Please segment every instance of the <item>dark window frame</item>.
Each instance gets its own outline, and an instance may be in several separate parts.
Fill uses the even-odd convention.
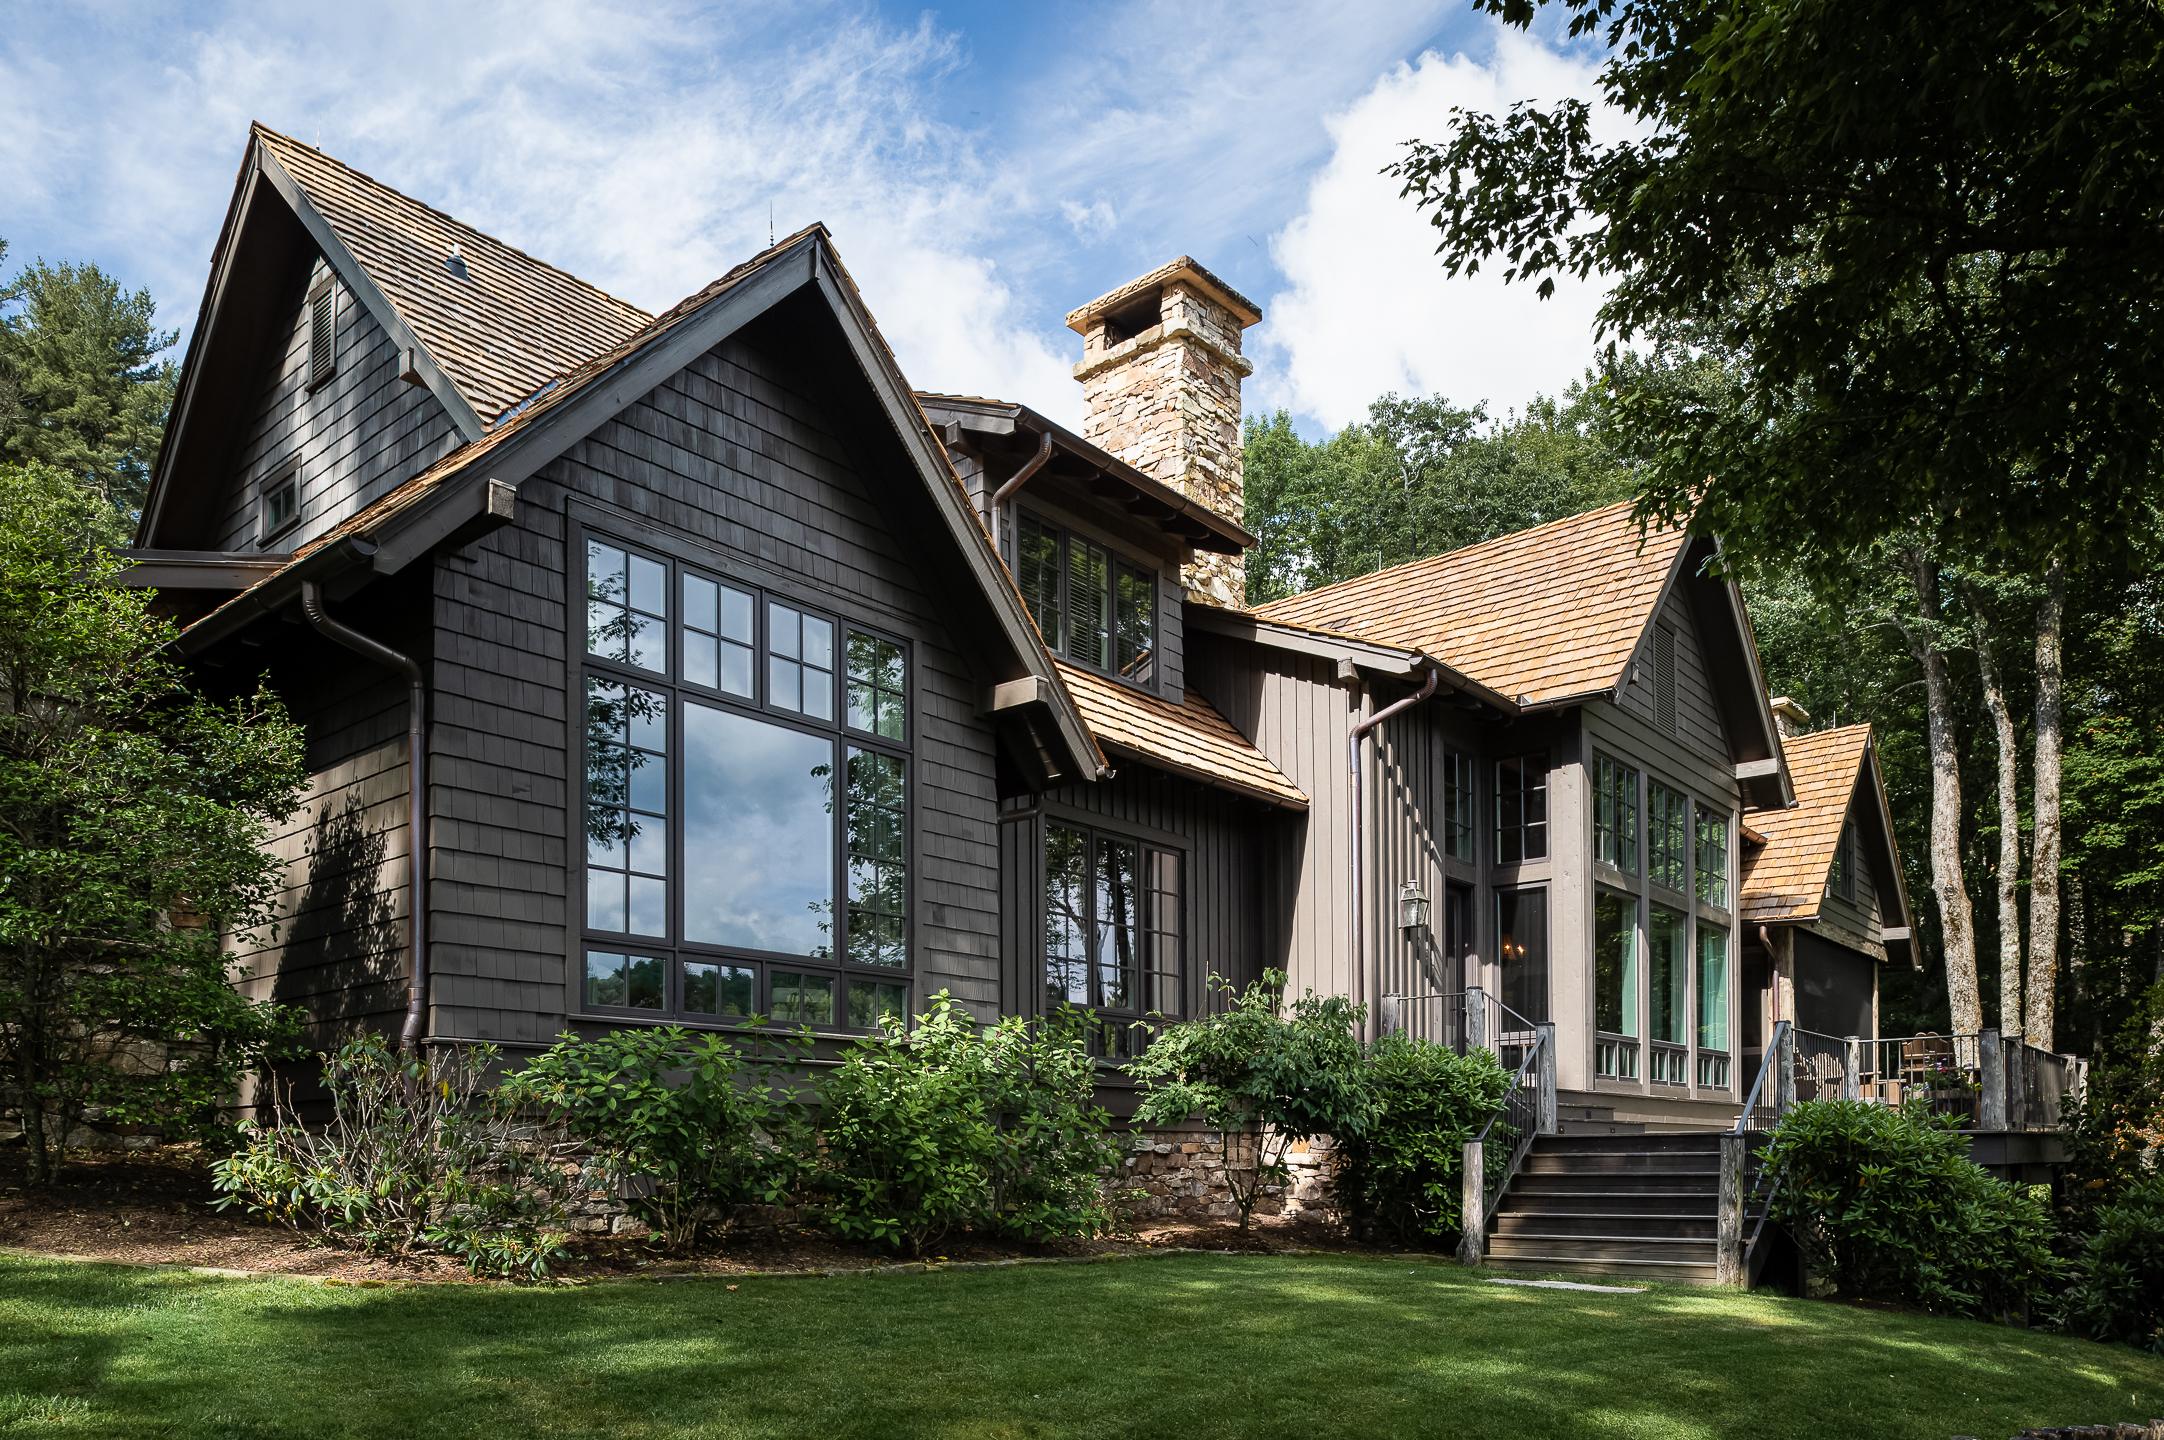
[[[1018,509],[1014,528],[1015,574],[1026,605],[1042,634],[1047,625],[1021,582],[1020,556],[1031,529],[1052,539],[1054,546],[1053,569],[1057,594],[1048,599],[1058,613],[1057,634],[1043,633],[1048,650],[1063,660],[1145,692],[1156,694],[1162,689],[1163,614],[1159,601],[1159,569],[1036,511],[1026,508]],[[1073,547],[1079,544],[1105,556],[1105,585],[1102,599],[1104,623],[1104,658],[1100,661],[1074,651]],[[1122,575],[1141,579],[1149,599],[1149,644],[1140,676],[1123,672],[1118,661],[1123,610],[1120,597]]]
[[[1442,771],[1443,856],[1466,865],[1476,865],[1478,861],[1479,807],[1478,790],[1479,756],[1468,750],[1446,745],[1443,752]]]
[[[1554,1019],[1554,953],[1549,885],[1543,883],[1523,886],[1506,885],[1494,887],[1493,917],[1499,978],[1496,990],[1503,1002],[1537,1025]],[[1532,948],[1519,941],[1517,954],[1507,951],[1514,938],[1527,933],[1522,925],[1505,928],[1504,906],[1508,903],[1536,905],[1539,918],[1537,957]],[[1515,994],[1513,966],[1525,964],[1529,960],[1537,960],[1541,997],[1537,1013],[1531,1013],[1515,1001],[1528,998],[1522,993]]]
[[[1495,790],[1493,815],[1494,859],[1498,866],[1544,862],[1549,857],[1549,754],[1544,750],[1497,758],[1492,764]],[[1514,787],[1505,784],[1505,766],[1517,766],[1518,782]],[[1538,800],[1539,819],[1529,818],[1535,796]],[[1513,799],[1517,805],[1515,821],[1507,819]],[[1537,850],[1528,842],[1537,842]]]
[[[1829,867],[1825,893],[1835,898],[1854,903],[1857,895],[1856,875],[1859,859],[1853,816],[1844,819]]]
[[[1051,831],[1057,827],[1083,836],[1085,963],[1090,1002],[1059,1001],[1107,1024],[1092,1026],[1092,1044],[1101,1043],[1103,1032],[1157,1015],[1172,1021],[1185,1018],[1191,946],[1189,900],[1192,866],[1189,848],[1157,836],[1081,817],[1046,812],[1041,818],[1035,863],[1036,895],[1039,922],[1035,955],[1035,985],[1040,1004],[1048,1011],[1056,1006],[1050,992],[1051,914],[1049,860]],[[1101,845],[1106,841],[1134,846],[1139,857],[1137,919],[1140,989],[1147,996],[1155,976],[1176,1000],[1171,1011],[1139,1005],[1122,1009],[1099,1002],[1100,973],[1093,950],[1099,925],[1095,881]],[[1178,925],[1174,963],[1169,972],[1150,963],[1155,941],[1167,933],[1154,919],[1158,894],[1153,858],[1170,857],[1177,865],[1178,887],[1174,898]]]
[[[268,477],[257,488],[258,549],[267,549],[273,541],[294,530],[302,518],[301,461],[296,457],[284,462]],[[272,515],[274,497],[282,492],[291,492],[291,510],[284,518],[274,521]]]
[[[1644,803],[1642,799],[1645,777],[1641,768],[1596,749],[1591,766],[1593,835],[1592,853],[1595,864],[1607,866],[1622,875],[1636,876],[1642,873]],[[1611,817],[1608,812],[1612,806],[1620,812]]]
[[[584,716],[589,678],[662,694],[667,718],[667,936],[657,937],[594,929],[588,911],[585,879],[589,776],[584,722],[572,725],[573,791],[569,829],[578,882],[571,889],[569,1014],[598,1019],[711,1028],[745,1028],[748,1016],[684,1009],[686,965],[749,968],[755,976],[755,1010],[775,1023],[772,1003],[776,973],[833,977],[833,1019],[813,1023],[818,1033],[861,1033],[870,1027],[850,1023],[853,988],[900,985],[903,1015],[910,1013],[917,970],[920,877],[918,845],[918,647],[908,636],[766,580],[717,556],[688,557],[685,547],[642,534],[636,524],[573,521],[567,528],[567,692],[575,713]],[[684,939],[685,712],[693,704],[829,741],[837,801],[827,821],[834,908],[830,958]],[[849,816],[846,801],[848,756],[854,748],[898,758],[903,764],[902,864],[904,871],[901,968],[855,961],[849,953]],[[664,567],[664,674],[589,651],[586,604],[588,543],[638,555]],[[691,575],[752,596],[755,638],[750,696],[685,678],[684,579]],[[831,719],[822,720],[769,702],[769,600],[834,626]],[[847,711],[848,639],[856,633],[900,648],[904,729],[900,742],[852,725]],[[635,955],[663,961],[664,1001],[659,1008],[609,1006],[589,999],[586,958],[591,954]]]

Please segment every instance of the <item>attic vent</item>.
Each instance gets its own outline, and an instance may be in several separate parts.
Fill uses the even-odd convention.
[[[1677,724],[1674,630],[1666,625],[1656,626],[1653,647],[1653,669],[1654,701],[1657,725],[1664,731],[1674,734]]]
[[[327,278],[311,290],[308,299],[309,346],[307,383],[310,390],[321,385],[336,373],[336,288]]]

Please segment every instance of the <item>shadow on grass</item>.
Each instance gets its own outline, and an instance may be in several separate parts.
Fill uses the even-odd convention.
[[[0,1393],[90,1405],[82,1422],[61,1413],[37,1434],[226,1435],[996,1436],[1369,1436],[1427,1434],[1765,1436],[2009,1434],[2027,1424],[2133,1418],[2164,1406],[2164,1364],[2125,1350],[1987,1326],[1722,1292],[1661,1289],[1621,1296],[1494,1286],[1446,1264],[1413,1260],[1183,1256],[1081,1266],[854,1277],[603,1283],[573,1291],[430,1288],[368,1291],[0,1262]]]

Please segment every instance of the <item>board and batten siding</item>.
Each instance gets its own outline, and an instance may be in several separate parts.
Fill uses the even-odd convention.
[[[298,460],[301,519],[268,547],[285,552],[318,537],[456,447],[460,438],[445,408],[427,388],[400,379],[401,355],[371,313],[335,279],[327,263],[317,256],[291,290],[266,349],[266,372],[231,463],[232,481],[215,527],[215,548],[240,551],[259,548],[259,494],[265,482]],[[311,391],[308,383],[309,333],[307,298],[316,285],[328,278],[336,298],[335,375]]]
[[[1656,627],[1665,627],[1673,637],[1675,720],[1674,738],[1706,758],[1726,762],[1731,753],[1730,739],[1714,689],[1699,632],[1699,623],[1681,583],[1663,601],[1622,692],[1621,706],[1659,730],[1657,690],[1661,682],[1658,672]]]
[[[817,396],[817,383],[742,334],[717,347],[626,408],[522,487],[514,523],[438,563],[435,752],[438,756],[434,971],[435,1033],[527,1044],[546,1042],[577,1009],[568,964],[578,932],[578,855],[571,846],[578,762],[572,742],[566,596],[572,523],[692,561],[908,639],[913,655],[913,975],[916,1001],[944,987],[983,1016],[995,1013],[999,997],[999,840],[993,730],[979,711],[980,687],[950,636],[933,581],[909,558]],[[882,484],[918,484],[898,457]]]

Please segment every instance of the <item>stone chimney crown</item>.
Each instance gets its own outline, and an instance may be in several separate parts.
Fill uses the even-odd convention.
[[[1084,338],[1084,357],[1074,372],[1086,392],[1081,435],[1119,459],[1238,524],[1244,518],[1240,384],[1255,368],[1241,353],[1241,332],[1261,319],[1257,307],[1192,259],[1184,256],[1081,306],[1065,322]],[[1189,589],[1218,604],[1244,604],[1244,570],[1240,557],[1209,554],[1193,558],[1182,575]]]
[[[1807,733],[1811,718],[1802,705],[1787,695],[1771,698],[1770,705],[1780,737],[1784,739]]]

